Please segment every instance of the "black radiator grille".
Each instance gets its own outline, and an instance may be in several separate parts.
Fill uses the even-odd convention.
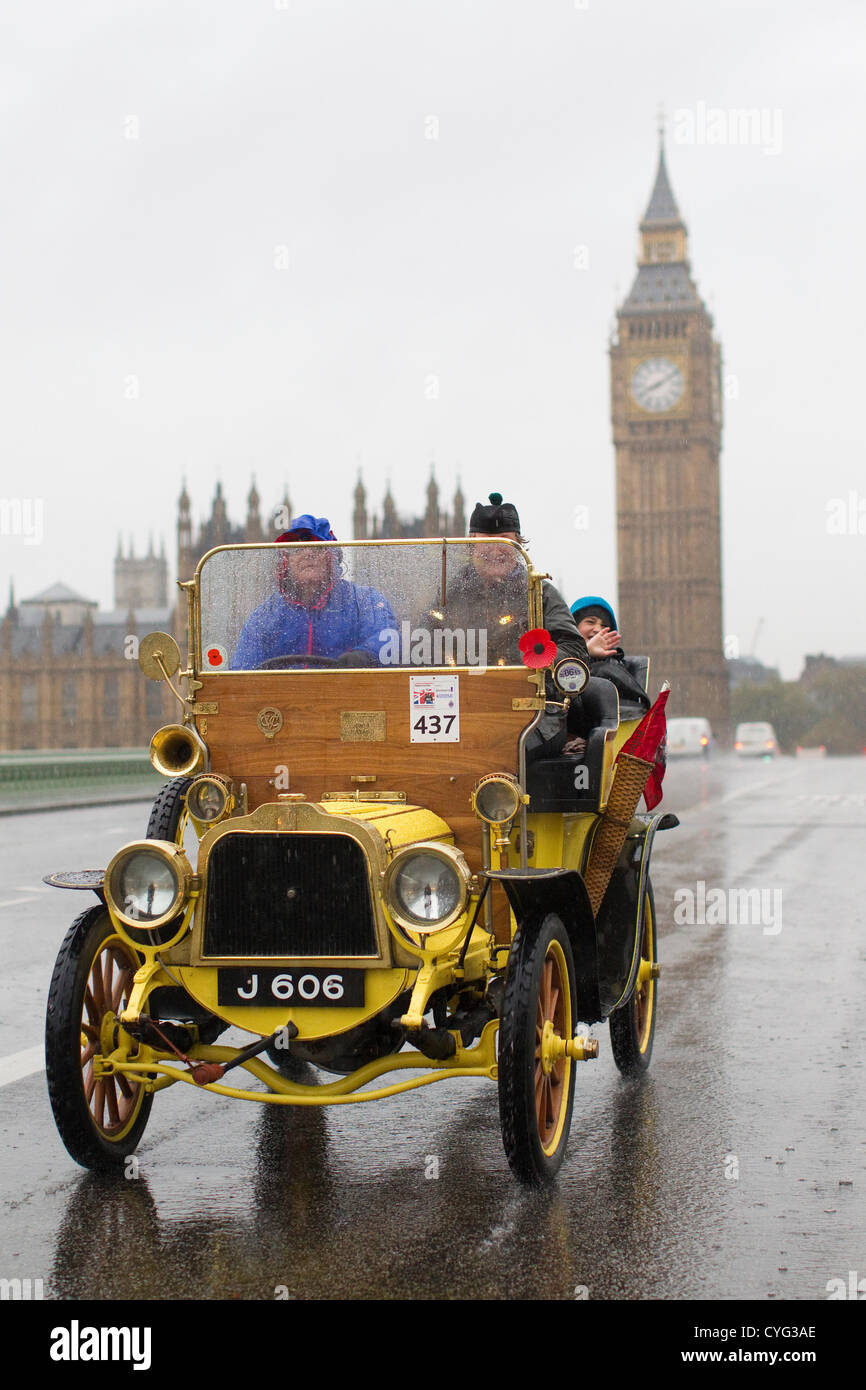
[[[287,833],[227,833],[216,842],[208,859],[203,955],[235,957],[376,956],[378,952],[365,855],[358,842],[343,834]]]

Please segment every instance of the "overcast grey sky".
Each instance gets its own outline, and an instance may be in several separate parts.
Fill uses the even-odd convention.
[[[0,534],[0,580],[23,598],[60,579],[108,607],[118,530],[144,548],[150,531],[175,555],[176,500],[184,476],[200,520],[220,478],[234,516],[242,516],[252,472],[267,506],[287,487],[296,510],[328,514],[339,537],[350,535],[351,492],[359,463],[377,505],[389,477],[401,511],[420,511],[431,458],[446,496],[460,473],[469,505],[495,487],[517,503],[536,560],[552,571],[569,599],[589,590],[615,598],[616,542],[607,345],[614,313],[634,277],[638,222],[651,190],[657,158],[656,109],[665,103],[669,176],[689,231],[693,275],[716,320],[728,381],[722,461],[724,628],[749,652],[758,617],[764,617],[757,657],[795,677],[804,652],[866,653],[866,472],[863,443],[865,29],[863,4],[637,0],[257,0],[155,3],[7,0],[0,72],[3,153],[2,498],[42,501],[43,539]],[[708,112],[749,108],[765,113],[761,139],[709,144]],[[575,528],[576,508],[588,507],[589,527]]]

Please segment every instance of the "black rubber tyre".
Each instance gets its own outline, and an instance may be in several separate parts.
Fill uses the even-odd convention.
[[[510,1167],[519,1180],[536,1186],[552,1179],[562,1164],[569,1135],[574,1096],[576,1062],[564,1055],[545,1073],[542,1057],[544,1026],[549,1019],[553,1034],[570,1041],[578,1016],[573,958],[568,935],[560,918],[554,914],[537,914],[521,924],[511,947],[499,1035],[499,1104],[503,1143]]]
[[[626,1076],[640,1075],[649,1068],[652,1051],[657,1008],[658,980],[651,979],[636,987],[630,1001],[610,1015],[610,1037],[614,1059],[619,1070]],[[644,906],[644,920],[640,949],[641,957],[654,963],[658,961],[656,921],[651,883],[647,882]]]
[[[120,1074],[98,1081],[94,1078],[92,1062],[115,1027],[113,1020],[125,1007],[140,960],[133,948],[115,933],[105,907],[99,904],[83,912],[71,926],[61,946],[49,988],[45,1037],[46,1072],[50,1102],[60,1136],[71,1156],[85,1168],[115,1169],[136,1149],[148,1120],[154,1096]]]
[[[155,799],[151,810],[145,838],[162,840],[181,844],[183,837],[183,824],[186,808],[183,798],[193,779],[186,777],[177,777],[166,783],[160,790]]]

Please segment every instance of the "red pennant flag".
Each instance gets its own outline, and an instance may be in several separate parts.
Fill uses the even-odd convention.
[[[648,810],[652,810],[662,798],[661,786],[666,768],[666,723],[665,708],[670,690],[669,682],[664,682],[657,699],[620,751],[621,754],[628,754],[653,764],[644,789],[644,798]]]

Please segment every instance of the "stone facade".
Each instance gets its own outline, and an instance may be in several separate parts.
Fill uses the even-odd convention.
[[[440,507],[439,490],[432,469],[426,491],[426,507],[423,515],[402,519],[398,514],[389,483],[384,497],[381,514],[368,514],[365,489],[360,475],[354,492],[353,535],[354,540],[373,539],[428,538],[444,536],[461,537],[466,534],[465,500],[459,482],[455,491],[451,511]]]
[[[150,544],[147,555],[139,557],[119,543],[114,563],[114,611],[100,613],[97,604],[60,583],[16,605],[13,593],[0,626],[0,751],[42,749],[146,746],[157,727],[176,720],[180,706],[166,685],[146,680],[137,663],[137,641],[151,630],[174,631],[184,657],[186,650],[186,604],[183,596],[168,593],[168,566],[163,547],[157,556]],[[247,499],[245,523],[235,525],[228,516],[221,485],[217,484],[209,516],[197,528],[193,525],[191,503],[185,484],[178,502],[176,575],[189,580],[203,555],[219,544],[253,543],[272,539],[293,513],[287,495],[262,522],[260,497],[253,481]],[[400,519],[388,488],[380,516],[367,517],[365,492],[360,479],[355,490],[354,539],[465,534],[464,503],[458,486],[451,513],[440,510],[437,486],[431,472],[425,513],[418,517]]]
[[[148,743],[155,728],[174,719],[177,702],[166,687],[146,680],[138,667],[136,640],[171,618],[168,609],[160,614],[95,614],[96,604],[91,604],[82,622],[65,622],[46,605],[42,617],[36,619],[11,601],[0,627],[0,750],[118,747],[139,747]]]

